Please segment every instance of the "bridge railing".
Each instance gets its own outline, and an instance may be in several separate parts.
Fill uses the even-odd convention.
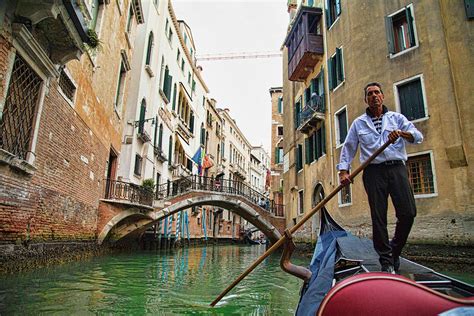
[[[104,195],[105,199],[119,200],[123,200],[128,201],[132,203],[150,206],[154,205],[153,204],[153,192],[150,190],[138,185],[131,183],[115,180],[105,179],[105,193]]]
[[[276,204],[265,196],[244,182],[220,178],[192,175],[162,184],[157,187],[155,197],[157,200],[166,199],[193,190],[207,191],[238,195],[243,197],[249,201],[260,206],[263,209],[277,216],[284,216],[283,204]]]

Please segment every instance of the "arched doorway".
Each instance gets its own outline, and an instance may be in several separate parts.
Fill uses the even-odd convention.
[[[323,187],[321,183],[317,183],[313,191],[312,196],[312,208],[325,198],[324,188]],[[320,219],[319,212],[313,216],[312,219],[312,240],[316,239],[319,233]]]

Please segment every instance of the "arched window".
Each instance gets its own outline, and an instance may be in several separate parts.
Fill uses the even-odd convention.
[[[168,162],[170,166],[172,163],[172,154],[173,144],[173,140],[172,135],[170,135],[169,140],[168,157]]]
[[[140,110],[139,122],[138,127],[138,133],[141,134],[144,132],[145,119],[146,111],[146,103],[145,99],[142,99]]]
[[[150,32],[148,40],[148,45],[147,49],[146,60],[145,64],[149,66],[151,62],[152,48],[153,48],[154,40],[153,32]]]
[[[163,132],[163,125],[161,122],[159,128],[158,144],[158,148],[161,150],[162,150],[162,146]]]

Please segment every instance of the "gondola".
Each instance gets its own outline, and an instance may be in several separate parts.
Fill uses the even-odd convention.
[[[281,262],[283,270],[305,280],[295,315],[437,315],[443,312],[454,310],[459,315],[466,310],[468,315],[474,315],[474,287],[468,284],[437,272],[429,268],[401,257],[399,275],[380,273],[379,255],[374,250],[371,239],[356,237],[344,229],[332,218],[326,209],[322,208],[320,212],[320,229],[319,236],[310,265],[308,269],[291,264],[289,259],[294,248],[293,242],[287,231],[287,240],[284,246]]]

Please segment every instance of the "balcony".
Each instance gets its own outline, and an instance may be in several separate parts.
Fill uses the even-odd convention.
[[[298,115],[298,130],[303,133],[308,134],[311,130],[317,126],[318,121],[321,121],[325,119],[325,106],[324,95],[320,96],[315,95],[312,98],[311,102],[306,105]]]
[[[162,150],[162,149],[158,147],[154,147],[154,153],[157,160],[163,163],[163,162],[167,161],[167,157],[166,156]]]
[[[173,171],[173,176],[178,178],[190,176],[191,175],[191,171],[185,167],[185,166],[181,164],[177,164],[176,168]]]
[[[139,139],[144,143],[149,142],[151,139],[150,135],[147,133],[149,132],[147,132],[143,130],[144,131],[139,131],[137,135],[138,139]]]
[[[294,20],[292,27],[285,41],[288,51],[288,76],[290,81],[305,81],[309,75],[313,72],[317,64],[322,60],[324,52],[323,38],[322,34],[318,34],[322,28],[320,22],[322,15],[322,11],[320,8],[306,7],[303,6]]]
[[[142,186],[131,183],[120,181],[106,179],[105,186],[105,199],[110,200],[121,201],[133,204],[143,205],[148,206],[152,206],[154,194],[153,192],[147,189]]]
[[[92,39],[86,26],[85,18],[77,1],[67,0],[60,1],[40,0],[35,1],[23,0],[19,0],[16,5],[15,14],[19,25],[25,21],[32,24],[27,29],[32,30],[33,37],[40,45],[54,64],[64,64],[73,59],[79,59],[83,52],[83,43],[93,46]]]
[[[244,179],[246,179],[247,175],[247,173],[245,169],[239,165],[235,165],[234,170],[235,173],[240,176]]]

